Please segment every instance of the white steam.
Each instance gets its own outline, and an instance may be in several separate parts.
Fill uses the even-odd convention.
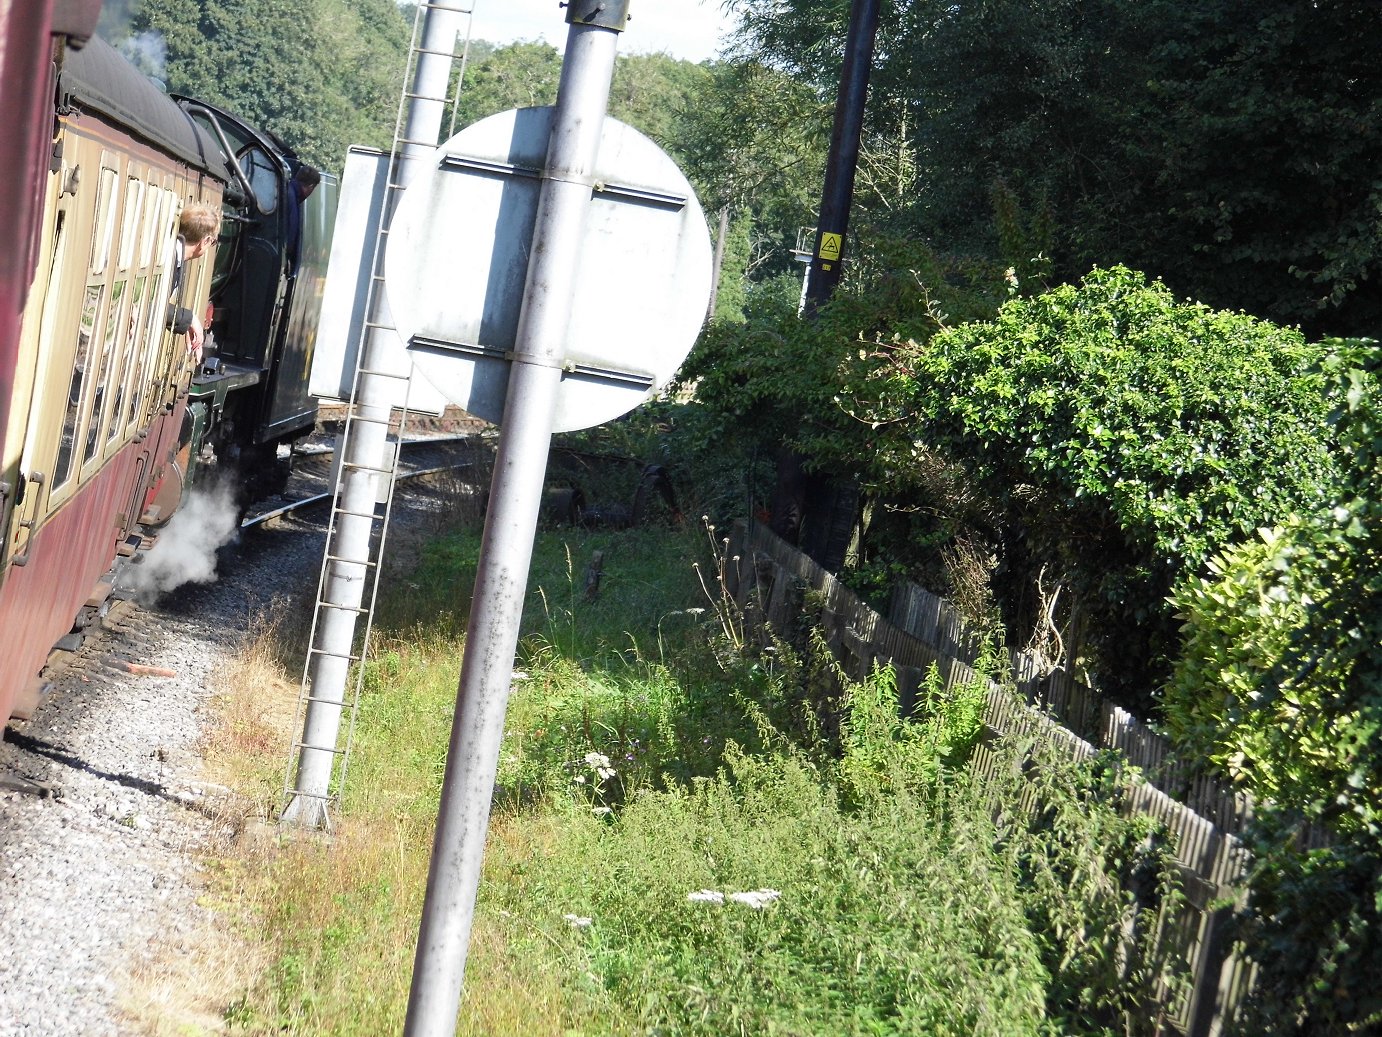
[[[166,79],[167,46],[162,32],[151,30],[128,36],[118,42],[118,49],[140,72],[149,77],[162,81]]]
[[[207,490],[194,489],[159,535],[155,546],[134,565],[126,567],[119,584],[134,591],[141,602],[150,603],[159,595],[187,583],[207,583],[216,579],[216,550],[236,538],[239,528],[239,516],[232,488],[227,484]]]

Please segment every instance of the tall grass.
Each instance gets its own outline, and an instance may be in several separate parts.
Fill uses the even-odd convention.
[[[1116,781],[1044,760],[1044,813],[1023,808],[1031,747],[1010,747],[1009,779],[980,781],[964,764],[981,734],[979,688],[944,689],[932,673],[917,722],[900,721],[895,689],[885,669],[829,702],[791,686],[828,661],[818,640],[761,651],[727,636],[713,578],[704,586],[690,563],[716,571],[699,535],[664,528],[604,533],[556,531],[539,538],[504,742],[459,1026],[461,1034],[1025,1034],[1150,1032],[1139,980],[1156,964],[1120,948],[1119,933],[1147,927],[1146,907],[1124,892],[1130,873],[1158,862],[1144,830],[1118,816]],[[376,1035],[400,1030],[451,719],[477,537],[467,532],[427,545],[380,613],[341,817],[331,841],[296,839],[241,853],[223,889],[268,960],[226,1013],[241,1033]],[[587,601],[583,571],[596,550],[604,557],[600,595]]]

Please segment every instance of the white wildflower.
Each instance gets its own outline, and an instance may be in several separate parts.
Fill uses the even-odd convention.
[[[609,767],[599,767],[596,771],[598,777],[602,780],[608,780],[614,778],[616,773],[614,769]]]
[[[721,904],[724,900],[724,894],[714,890],[706,889],[701,890],[689,893],[687,896],[687,901]]]
[[[592,813],[598,816],[604,816],[612,813],[612,808],[605,806],[596,806],[592,808]]]
[[[572,779],[574,783],[580,784],[584,784],[586,780],[585,776],[581,774],[577,774]]]
[[[756,890],[736,893],[731,894],[729,899],[735,902],[743,904],[754,910],[761,910],[768,904],[780,898],[780,892],[769,888],[764,888]]]
[[[571,913],[567,913],[562,916],[573,928],[585,928],[590,926],[594,920],[591,917],[581,916]]]
[[[586,754],[583,761],[590,767],[597,770],[610,768],[611,762],[606,755],[593,751]]]

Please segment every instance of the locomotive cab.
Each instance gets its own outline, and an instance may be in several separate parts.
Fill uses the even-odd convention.
[[[209,325],[214,346],[193,380],[188,468],[190,482],[206,477],[205,465],[213,459],[237,467],[245,501],[280,491],[289,471],[282,453],[316,425],[316,400],[308,393],[308,375],[315,346],[323,282],[335,212],[337,181],[328,175],[304,203],[297,202],[292,179],[299,164],[293,151],[272,135],[256,131],[228,113],[205,102],[179,97],[177,102],[234,158],[239,188],[226,210],[211,289],[212,319]]]

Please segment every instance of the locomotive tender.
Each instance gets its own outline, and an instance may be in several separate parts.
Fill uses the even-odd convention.
[[[286,477],[286,448],[314,427],[316,407],[306,391],[336,192],[329,176],[304,205],[300,221],[288,216],[296,157],[282,142],[207,104],[168,96],[93,34],[99,0],[30,0],[0,7],[0,115],[11,150],[0,149],[0,254],[0,484],[0,724],[31,709],[42,687],[40,672],[54,643],[71,644],[104,613],[120,568],[150,546],[192,485],[234,465],[243,500],[261,495]],[[222,207],[222,234],[213,255],[189,262],[183,276],[181,304],[203,314],[215,347],[199,365],[168,325],[173,251],[180,209],[194,201]],[[299,263],[288,258],[299,222],[302,236]]]

